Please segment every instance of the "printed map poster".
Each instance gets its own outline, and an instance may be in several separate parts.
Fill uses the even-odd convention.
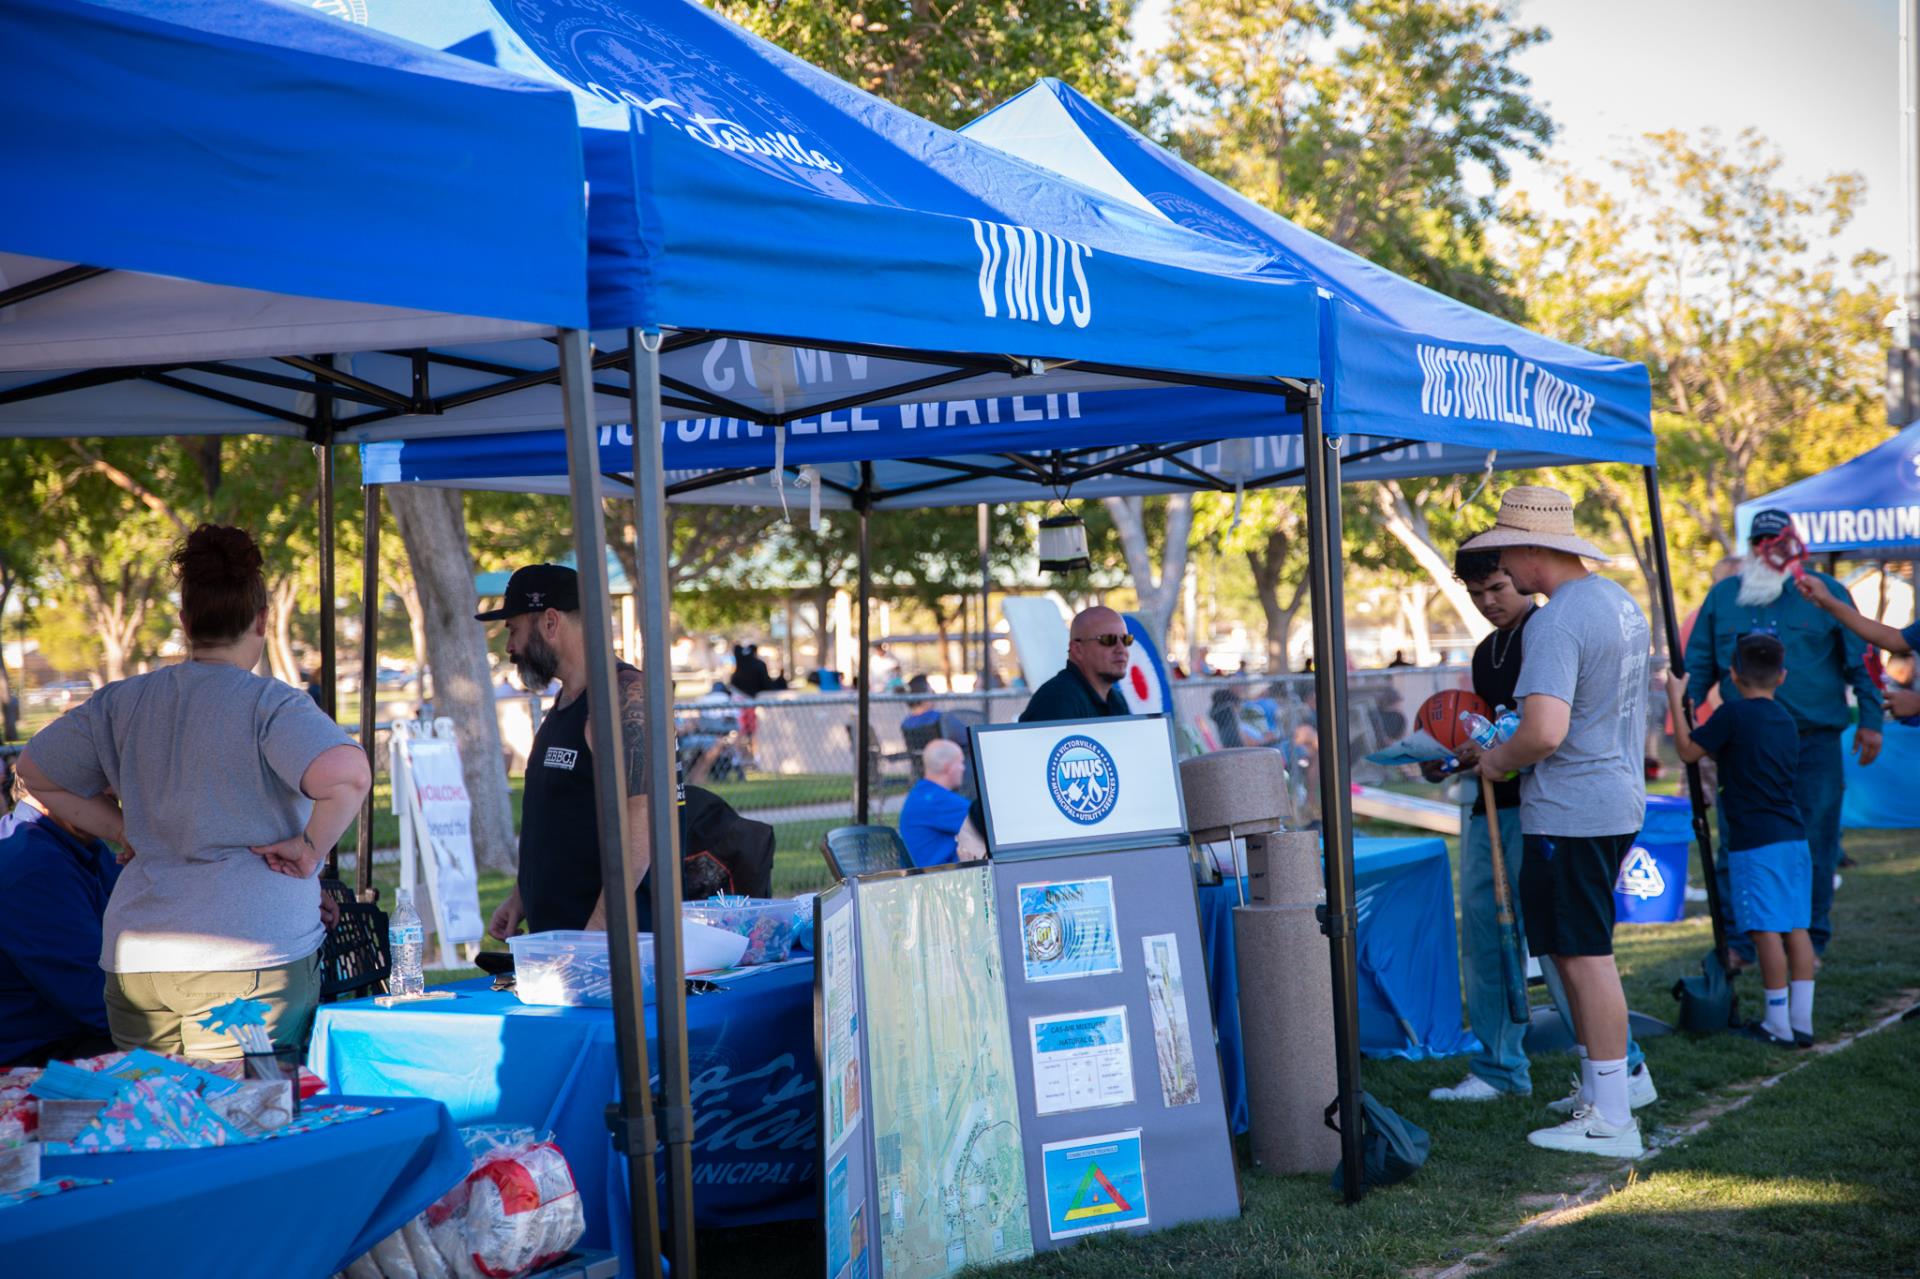
[[[1122,968],[1111,876],[1090,879],[1018,885],[1018,896],[1022,921],[1024,975],[1027,982],[1051,981],[1121,972]]]
[[[1037,1114],[1044,1115],[1132,1103],[1135,1099],[1126,1011],[1123,1006],[1106,1009],[1029,1018],[1029,1027]]]
[[[1199,1085],[1176,935],[1169,933],[1143,937],[1149,1006],[1153,1023],[1155,1048],[1164,1103],[1169,1108],[1199,1101]]]
[[[848,1135],[858,1128],[862,1111],[863,1082],[858,1042],[858,1020],[854,973],[853,910],[840,910],[825,921],[818,958],[823,976],[825,1012],[825,1055],[823,1087],[826,1091],[827,1149],[836,1153]]]
[[[1022,1259],[1032,1254],[1032,1233],[1017,1087],[988,865],[982,864],[858,884],[857,901],[870,1075],[866,1114],[873,1128],[879,1218],[869,1226],[878,1236],[880,1271],[889,1279],[929,1279],[974,1266]]]
[[[1141,1130],[1135,1129],[1101,1136],[1044,1144],[1042,1154],[1049,1238],[1055,1240],[1121,1228],[1145,1227],[1150,1222],[1143,1164]]]

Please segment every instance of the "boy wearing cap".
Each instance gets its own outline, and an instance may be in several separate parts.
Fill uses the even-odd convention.
[[[1719,765],[1719,805],[1728,829],[1726,845],[1736,926],[1750,936],[1758,956],[1766,999],[1765,1020],[1743,1028],[1750,1036],[1778,1046],[1811,1046],[1815,954],[1808,933],[1812,899],[1813,861],[1794,796],[1794,773],[1798,760],[1798,732],[1791,715],[1774,701],[1774,692],[1786,678],[1785,647],[1775,636],[1754,632],[1737,640],[1732,677],[1741,697],[1722,704],[1704,726],[1691,731],[1681,710],[1683,691],[1678,680],[1666,684],[1678,754],[1688,764],[1711,755]]]
[[[1529,950],[1552,959],[1563,981],[1582,1055],[1582,1080],[1567,1122],[1531,1132],[1529,1142],[1545,1148],[1613,1157],[1637,1158],[1646,1150],[1630,1101],[1627,1007],[1613,955],[1614,885],[1623,859],[1644,821],[1643,739],[1650,629],[1638,606],[1619,585],[1590,572],[1582,560],[1607,561],[1606,554],[1575,534],[1571,500],[1557,489],[1521,485],[1504,494],[1494,528],[1466,542],[1464,550],[1497,550],[1516,591],[1548,597],[1528,624],[1524,662],[1514,692],[1522,707],[1522,723],[1510,740],[1478,756],[1478,773],[1497,782],[1520,770],[1523,843],[1520,896]]]

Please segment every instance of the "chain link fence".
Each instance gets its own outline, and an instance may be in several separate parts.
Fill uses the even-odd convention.
[[[827,830],[854,822],[857,693],[769,695],[755,701],[708,699],[675,705],[676,727],[686,780],[714,791],[744,815],[771,825],[777,834],[773,892],[786,895],[828,887],[833,879],[818,848]],[[1270,745],[1287,753],[1295,811],[1304,821],[1318,818],[1318,724],[1312,674],[1212,677],[1174,682],[1172,712],[1177,748],[1183,757],[1234,746]],[[937,734],[959,735],[966,725],[1012,723],[1028,702],[1028,689],[926,696],[875,695],[871,703],[871,734],[864,753],[870,781],[870,820],[892,826],[919,771],[919,751]],[[1354,781],[1367,784],[1396,780],[1403,772],[1366,763],[1365,754],[1404,737],[1420,704],[1434,692],[1467,684],[1467,668],[1455,666],[1357,672],[1348,674],[1350,745]]]

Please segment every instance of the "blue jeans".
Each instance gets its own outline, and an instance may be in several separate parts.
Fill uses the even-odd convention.
[[[1812,895],[1809,937],[1817,954],[1823,954],[1831,934],[1830,919],[1834,878],[1841,855],[1841,817],[1844,777],[1839,730],[1812,730],[1800,734],[1794,796],[1806,831],[1812,862]],[[1751,964],[1756,958],[1750,939],[1735,927],[1724,806],[1720,806],[1718,821],[1720,842],[1716,857],[1716,883],[1730,949]]]
[[[1473,816],[1461,844],[1461,945],[1468,1024],[1482,1046],[1469,1063],[1470,1072],[1501,1091],[1524,1095],[1531,1092],[1530,1063],[1523,1046],[1528,1027],[1510,1022],[1500,960],[1500,943],[1488,827],[1484,815]],[[1499,811],[1501,840],[1510,897],[1524,937],[1524,920],[1519,918],[1518,885],[1521,862],[1522,834],[1518,809]],[[1558,976],[1550,962],[1541,962],[1555,1006],[1571,1031],[1573,1024]],[[1638,1043],[1629,1038],[1628,1069],[1637,1069],[1644,1056]]]

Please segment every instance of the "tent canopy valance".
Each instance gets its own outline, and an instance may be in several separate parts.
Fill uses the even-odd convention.
[[[0,230],[0,434],[95,434],[235,429],[298,432],[284,405],[239,419],[227,398],[260,383],[212,375],[202,366],[233,358],[508,338],[586,322],[584,173],[569,95],[543,84],[287,6],[239,0],[19,0],[0,9],[0,163],[10,179]],[[294,384],[288,397],[317,389],[312,370],[267,362],[259,373]]]
[[[1790,514],[1809,552],[1817,554],[1859,552],[1877,558],[1908,558],[1920,556],[1920,420],[1878,446],[1823,473],[1803,479],[1773,493],[1741,504],[1735,511],[1739,543],[1745,544],[1754,514],[1763,509],[1778,509]]]

